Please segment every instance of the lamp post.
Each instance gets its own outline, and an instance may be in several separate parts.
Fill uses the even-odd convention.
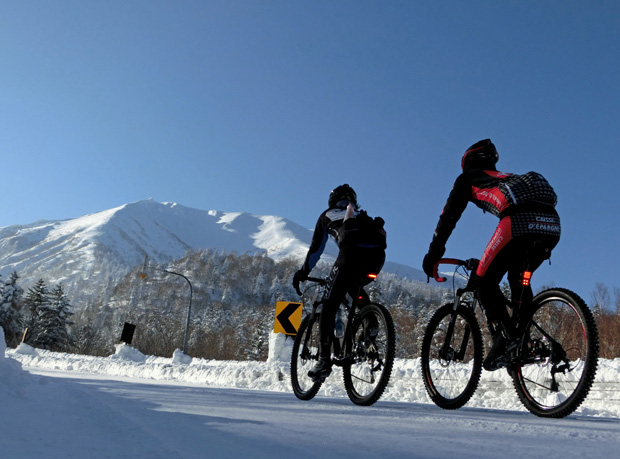
[[[148,255],[145,255],[145,259],[143,267],[141,274],[143,280],[146,276],[145,272],[147,268],[165,273],[179,276],[185,279],[189,286],[190,290],[189,303],[188,307],[186,323],[184,335],[183,352],[185,355],[187,352],[188,338],[189,332],[189,328],[191,313],[193,290],[190,280],[184,275],[179,273],[163,269],[148,266],[147,263]]]

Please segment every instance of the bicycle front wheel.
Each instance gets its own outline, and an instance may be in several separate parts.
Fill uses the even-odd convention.
[[[439,308],[431,318],[423,336],[421,363],[422,377],[428,394],[433,402],[438,406],[445,409],[458,409],[465,405],[474,393],[478,385],[482,369],[483,345],[481,329],[472,311],[468,308],[460,306],[454,311],[454,304],[450,303]]]
[[[361,309],[360,313],[355,317],[351,331],[351,339],[346,340],[345,351],[346,361],[343,365],[343,377],[345,389],[351,401],[357,405],[369,406],[378,401],[388,385],[392,370],[395,353],[395,329],[392,317],[387,309],[382,305],[371,303]]]
[[[565,417],[575,411],[586,397],[594,381],[598,360],[598,332],[592,314],[583,300],[575,293],[565,289],[553,288],[540,293],[533,300],[533,315],[525,331],[516,364],[511,372],[515,388],[522,403],[529,411],[538,416],[557,418]]]
[[[291,382],[294,394],[301,400],[310,400],[317,394],[323,382],[315,382],[308,376],[308,372],[316,363],[318,359],[319,345],[319,315],[317,314],[312,321],[310,315],[306,316],[301,323],[293,345],[291,362],[290,367]]]

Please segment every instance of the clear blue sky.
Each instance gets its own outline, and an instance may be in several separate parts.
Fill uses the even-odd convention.
[[[588,300],[596,282],[619,287],[618,271],[620,116],[620,1],[296,1],[292,0],[234,1],[0,1],[0,147],[2,166],[0,227],[39,220],[72,218],[150,197],[198,208],[280,215],[310,228],[325,206],[330,189],[346,181],[357,189],[362,206],[386,219],[389,236],[388,259],[419,268],[438,218],[459,168],[462,151],[479,139],[490,137],[500,150],[499,169],[510,172],[540,171],[549,179],[559,196],[564,235],[552,258],[552,266],[543,266],[534,282],[572,287]],[[447,256],[479,257],[495,227],[497,219],[470,205],[448,244]]]

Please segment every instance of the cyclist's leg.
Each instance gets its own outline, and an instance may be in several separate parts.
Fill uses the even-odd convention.
[[[515,256],[515,242],[512,237],[510,216],[501,220],[482,257],[476,272],[477,277],[476,282],[478,295],[486,314],[493,340],[493,345],[488,352],[483,364],[484,368],[489,372],[506,366],[510,359],[505,355],[507,348],[516,338],[516,330],[507,309],[507,300],[500,287],[501,280],[508,271]]]
[[[500,323],[505,335],[494,333],[494,344],[485,361],[485,369],[491,369],[502,366],[507,361],[501,359],[507,347],[509,352],[515,346],[520,334],[520,322],[526,319],[533,296],[531,285],[523,286],[521,280],[522,273],[526,268],[533,273],[548,257],[551,251],[558,241],[558,237],[551,236],[531,235],[527,234],[512,239],[496,253],[488,265],[483,277],[479,279],[478,284],[479,295],[490,322]],[[499,286],[501,280],[506,272],[511,290],[511,297],[514,309],[518,315],[513,318],[509,316],[505,305],[506,300]]]
[[[507,301],[500,287],[501,280],[509,269],[509,264],[512,254],[511,248],[512,240],[510,216],[501,220],[493,236],[487,246],[482,256],[476,272],[476,284],[479,298],[484,309],[494,337],[499,336],[503,329],[508,336],[512,332],[510,319],[506,307]]]
[[[352,248],[340,250],[339,254],[328,279],[325,294],[325,300],[320,319],[321,355],[329,357],[336,313],[347,292],[354,298],[362,284],[362,275],[369,272],[378,273],[381,269],[385,260],[385,252],[381,249],[366,249]]]
[[[367,293],[363,288],[375,279],[367,276],[369,274],[378,275],[380,272],[385,262],[385,251],[380,248],[359,248],[352,257],[355,262],[351,264],[355,270],[350,286],[349,293],[354,300],[361,300],[362,304],[366,304],[370,301]]]
[[[529,234],[518,237],[514,239],[514,247],[512,259],[508,269],[508,273],[507,277],[511,290],[512,302],[516,313],[518,314],[517,321],[528,320],[528,315],[533,297],[533,293],[531,285],[523,285],[522,280],[522,273],[527,270],[533,274],[545,260],[549,259],[552,250],[558,243],[560,237],[545,235]]]
[[[319,359],[316,366],[307,373],[312,378],[326,378],[331,372],[331,346],[336,313],[347,291],[347,286],[349,285],[346,253],[341,250],[328,278],[325,293],[325,299],[319,320]]]

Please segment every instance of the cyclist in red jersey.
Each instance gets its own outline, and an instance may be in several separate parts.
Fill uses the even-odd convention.
[[[445,245],[468,203],[472,202],[483,210],[499,217],[500,221],[480,260],[476,273],[478,294],[493,332],[493,346],[484,362],[484,368],[490,371],[505,367],[509,360],[506,351],[514,347],[517,325],[510,317],[506,307],[509,303],[501,291],[500,283],[506,273],[511,291],[512,306],[524,317],[533,297],[531,286],[521,286],[521,273],[525,270],[533,272],[548,258],[559,240],[561,231],[560,220],[555,208],[558,197],[543,176],[535,172],[519,175],[497,171],[496,166],[499,156],[495,147],[489,138],[478,142],[467,149],[461,160],[462,173],[457,178],[441,215],[428,251],[423,260],[423,268],[426,274],[432,277],[433,267],[445,252]],[[526,266],[526,258],[530,258],[530,264]]]

